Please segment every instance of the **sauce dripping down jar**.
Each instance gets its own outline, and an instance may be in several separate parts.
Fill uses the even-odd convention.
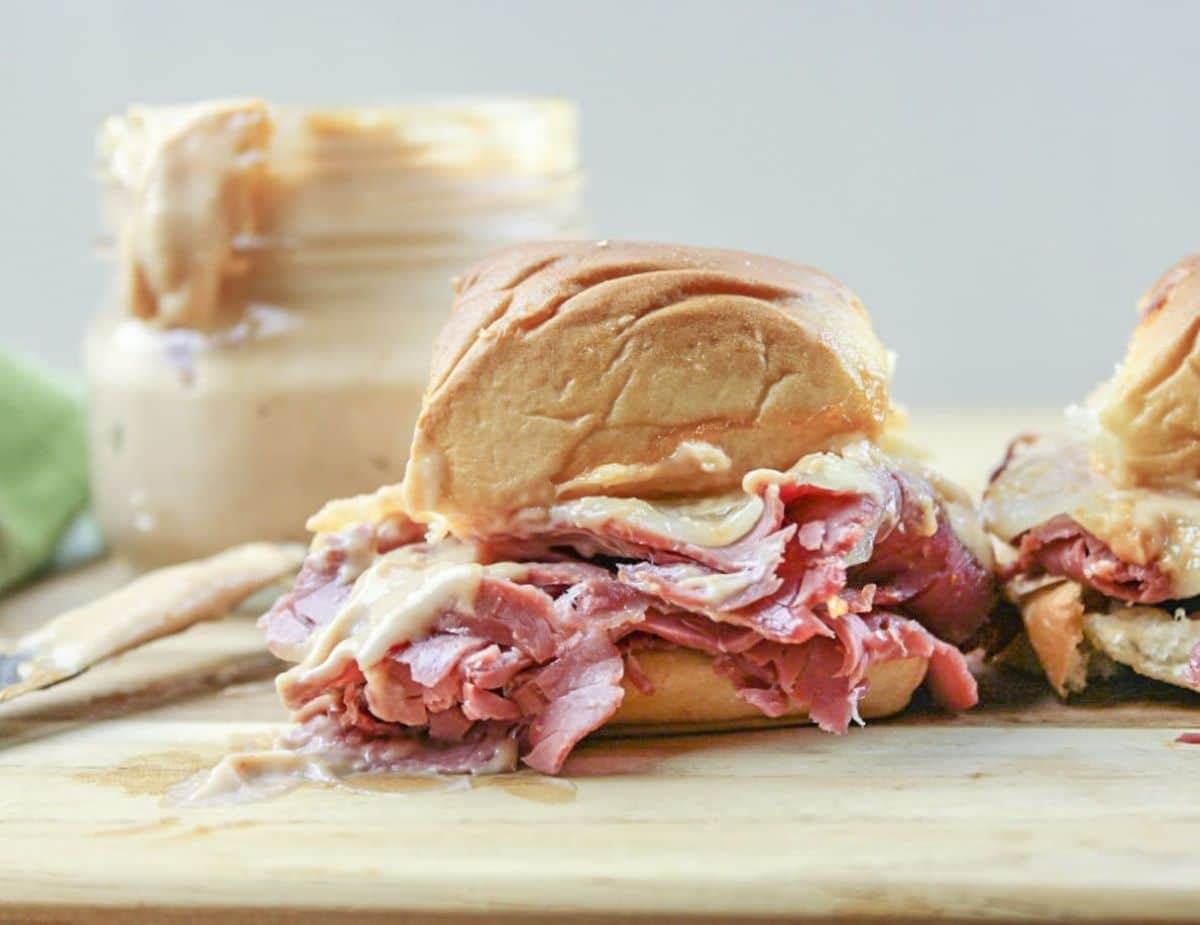
[[[278,108],[255,99],[134,109],[104,122],[97,144],[102,220],[101,250],[115,268],[112,292],[89,328],[84,351],[90,394],[91,472],[95,509],[113,550],[140,567],[199,557],[248,540],[303,539],[305,518],[330,498],[365,492],[401,478],[427,372],[432,342],[449,309],[452,278],[496,248],[528,239],[585,235],[575,110],[569,103],[547,99],[336,110]]]

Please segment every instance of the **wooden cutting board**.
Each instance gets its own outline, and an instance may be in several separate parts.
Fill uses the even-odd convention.
[[[415,921],[526,921],[577,913],[576,921],[660,921],[669,915],[723,922],[739,916],[890,922],[956,919],[1186,920],[1200,918],[1200,747],[1175,744],[1180,731],[1200,728],[1200,697],[1147,684],[1130,686],[1116,707],[1094,694],[1071,708],[1060,705],[1034,680],[988,673],[983,678],[985,705],[966,716],[942,716],[924,702],[903,717],[835,738],[809,729],[584,744],[559,781],[528,773],[443,784],[385,777],[351,788],[309,786],[266,802],[196,810],[163,804],[166,788],[215,763],[240,737],[276,731],[284,717],[269,680],[278,665],[265,655],[249,614],[137,650],[68,684],[0,707],[0,918],[17,921],[129,921],[142,916],[173,921],[281,921],[379,920],[403,910]],[[976,489],[1014,426],[1012,415],[918,417],[918,435],[935,445],[944,467]],[[0,633],[13,633],[124,579],[119,566],[105,563],[27,590],[0,603]]]

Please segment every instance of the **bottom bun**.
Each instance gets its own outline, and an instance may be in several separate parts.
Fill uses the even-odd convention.
[[[638,652],[637,665],[654,686],[653,694],[645,694],[635,688],[626,678],[623,682],[625,697],[614,718],[603,730],[617,734],[654,734],[677,731],[682,732],[720,731],[806,723],[810,721],[807,708],[798,708],[780,717],[766,717],[755,707],[739,698],[732,683],[714,671],[711,657],[693,650],[669,649]],[[929,662],[921,657],[876,664],[867,672],[868,689],[858,706],[862,718],[877,718],[892,715],[905,709],[925,676]]]
[[[1126,665],[1146,677],[1195,691],[1200,691],[1200,686],[1191,678],[1188,670],[1190,655],[1200,643],[1200,620],[1177,618],[1173,613],[1162,608],[1147,606],[1119,607],[1108,612],[1089,612],[1084,614],[1084,632],[1088,641],[1113,661]]]
[[[1200,690],[1187,671],[1191,654],[1200,643],[1200,620],[1189,619],[1160,607],[1108,601],[1101,609],[1087,604],[1083,588],[1076,582],[1065,580],[1027,594],[1018,601],[1026,633],[1001,659],[1020,666],[1022,659],[1021,647],[1028,643],[1050,683],[1061,696],[1084,690],[1089,680],[1112,675],[1114,662],[1144,676],[1191,690]]]

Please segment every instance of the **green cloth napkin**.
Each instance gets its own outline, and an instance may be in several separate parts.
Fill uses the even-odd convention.
[[[48,564],[65,532],[87,502],[86,436],[82,396],[77,386],[5,348],[0,345],[0,592]]]

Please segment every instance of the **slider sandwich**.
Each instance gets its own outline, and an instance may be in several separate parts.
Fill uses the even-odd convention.
[[[1021,436],[1014,441],[985,494],[984,511],[988,529],[1006,545],[1001,568],[1007,595],[1021,611],[1025,633],[1008,656],[1018,662],[1032,653],[1061,697],[1084,690],[1090,678],[1111,675],[1123,665],[1144,676],[1200,692],[1200,457],[1200,257],[1190,257],[1171,269],[1139,302],[1141,317],[1124,359],[1111,380],[1097,390],[1083,408],[1071,409],[1064,433]]]
[[[502,252],[456,283],[456,304],[437,345],[403,484],[328,505],[308,523],[316,536],[296,584],[261,620],[272,651],[293,663],[276,685],[299,725],[292,746],[341,750],[355,770],[474,771],[528,767],[555,774],[581,739],[605,726],[625,733],[722,729],[806,721],[838,734],[857,721],[899,713],[922,683],[947,710],[966,710],[978,699],[964,655],[982,635],[995,599],[990,546],[965,495],[920,464],[884,449],[889,416],[889,360],[857,298],[838,282],[811,268],[747,254],[664,245],[572,242],[533,244]]]

